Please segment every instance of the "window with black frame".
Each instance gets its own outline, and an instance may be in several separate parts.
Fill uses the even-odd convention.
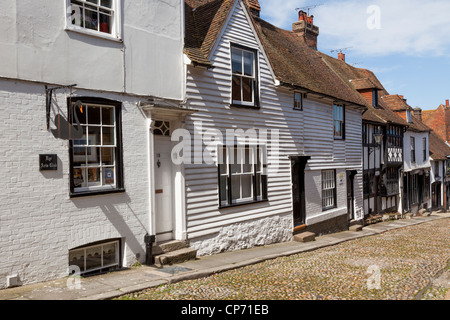
[[[219,189],[220,207],[224,207],[255,202],[263,201],[267,200],[267,181],[266,148],[263,146],[220,146],[218,150],[219,168]]]
[[[81,108],[74,108],[74,114],[72,118],[72,123],[76,123],[82,127],[82,138],[70,141],[71,196],[119,191],[123,191],[122,164],[121,139],[121,103],[103,99],[89,98],[76,100],[82,102]],[[69,103],[73,103],[72,99]]]

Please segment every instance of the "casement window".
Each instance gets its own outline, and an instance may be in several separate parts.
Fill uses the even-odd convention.
[[[334,135],[335,139],[345,139],[345,107],[342,105],[334,105],[333,108],[334,129]]]
[[[299,92],[295,92],[294,95],[294,109],[297,110],[303,110],[303,100],[305,96],[305,94]]]
[[[76,266],[81,274],[91,273],[97,271],[104,271],[119,267],[120,263],[120,240],[94,244],[77,248],[69,251],[69,264],[70,270],[74,271]]]
[[[416,162],[415,143],[415,137],[411,137],[410,140],[411,148],[410,146],[411,152],[411,162],[415,163]]]
[[[251,107],[258,107],[258,92],[257,59],[257,50],[248,49],[237,45],[232,45],[231,49],[232,65],[232,104],[235,105]]]
[[[324,170],[326,171],[322,171],[322,205],[323,211],[325,211],[331,209],[336,208],[336,174],[335,170]]]
[[[71,196],[84,195],[113,192],[124,192],[122,172],[121,117],[121,103],[116,102],[103,99],[87,98],[75,100],[83,102],[81,108],[76,107],[72,107],[70,114],[72,114],[71,123],[76,127],[80,127],[82,131],[82,138],[70,141],[70,176]],[[72,98],[68,103],[76,106]]]
[[[67,6],[66,28],[70,30],[113,39],[120,39],[120,29],[119,16],[120,0],[66,0]]]
[[[386,196],[390,196],[399,194],[399,171],[397,167],[389,167],[391,168],[386,168],[386,179],[384,189],[385,187],[385,194]]]
[[[365,171],[363,175],[363,193],[365,198],[372,197],[374,194],[374,188],[375,174],[375,170],[368,170],[370,171]]]
[[[224,207],[267,200],[267,171],[266,148],[263,146],[219,146],[218,152],[219,166],[219,185],[220,207]]]
[[[427,151],[427,138],[423,138],[423,162],[426,162],[428,160]]]

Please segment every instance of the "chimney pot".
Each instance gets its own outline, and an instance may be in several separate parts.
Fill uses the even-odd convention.
[[[345,54],[343,53],[338,53],[338,59],[344,62],[345,62]]]
[[[446,107],[450,107],[450,100],[446,100]]]

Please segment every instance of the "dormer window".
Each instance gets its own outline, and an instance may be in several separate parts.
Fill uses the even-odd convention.
[[[372,94],[372,103],[373,107],[378,108],[379,108],[378,93],[379,92],[375,89],[373,89]]]
[[[406,114],[407,116],[407,121],[408,123],[412,123],[412,114],[410,110],[407,110]]]

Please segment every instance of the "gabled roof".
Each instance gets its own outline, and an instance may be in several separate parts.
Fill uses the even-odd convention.
[[[382,93],[386,92],[381,83],[372,71],[354,67],[341,60],[329,56],[321,53],[322,58],[347,85],[355,91],[365,89],[376,89]],[[398,115],[387,107],[381,99],[379,102],[379,108],[375,108],[371,103],[364,99],[365,105],[367,109],[363,116],[364,121],[383,124],[393,124],[403,126],[407,126],[406,122]]]
[[[365,100],[345,84],[327,65],[322,59],[320,54],[315,50],[307,46],[303,38],[298,36],[293,32],[280,29],[257,17],[250,15],[254,27],[276,77],[281,84],[334,99],[338,102],[361,106],[365,106]],[[185,0],[186,6],[186,29],[185,52],[194,64],[208,67],[212,66],[208,58],[236,0]],[[252,5],[254,1],[248,0],[244,6]]]

